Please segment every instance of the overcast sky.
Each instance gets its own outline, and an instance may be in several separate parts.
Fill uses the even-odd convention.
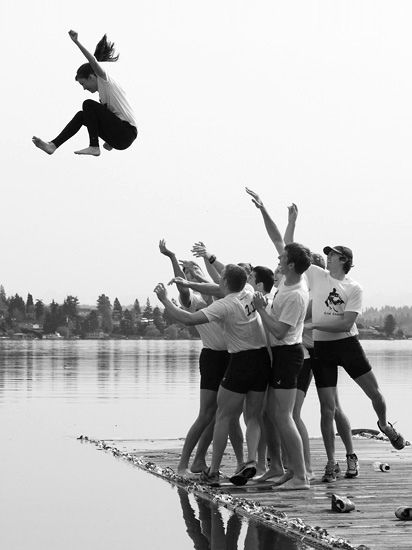
[[[155,0],[88,3],[76,0],[65,4],[41,0],[34,2],[7,2],[1,17],[3,82],[1,94],[2,146],[2,204],[0,220],[2,269],[0,279],[8,295],[16,293],[26,297],[28,292],[48,303],[53,298],[60,302],[69,294],[78,296],[81,303],[93,304],[102,292],[124,304],[148,297],[156,304],[152,291],[157,281],[167,281],[171,276],[169,261],[158,253],[158,240],[163,237],[181,258],[189,258],[192,243],[202,239],[220,260],[276,266],[276,255],[265,233],[260,215],[244,192],[245,185],[257,190],[283,231],[286,223],[287,205],[296,201],[300,210],[296,239],[318,252],[326,245],[344,244],[353,248],[355,268],[350,274],[364,286],[364,306],[411,305],[412,102],[412,3],[407,1],[331,1]],[[91,50],[106,31],[119,48],[120,61],[108,67],[125,89],[138,117],[139,137],[129,150],[105,152],[98,158],[75,156],[73,150],[89,145],[85,128],[50,157],[34,147],[31,136],[53,139],[89,96],[74,80],[75,71],[84,59],[66,33],[72,28],[79,32],[79,40]]]

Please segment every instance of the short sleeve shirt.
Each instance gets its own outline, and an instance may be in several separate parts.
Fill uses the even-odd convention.
[[[224,338],[222,322],[215,321],[198,325],[195,327],[198,332],[204,346],[202,347],[216,351],[222,351],[227,350],[226,340]],[[191,313],[202,310],[208,306],[200,294],[190,291],[190,307],[184,307],[182,303],[183,308]]]
[[[339,280],[332,277],[328,271],[313,265],[312,264],[306,272],[306,276],[312,301],[312,320],[315,325],[317,324],[338,322],[342,320],[345,311],[359,313],[362,311],[362,289],[360,285],[349,277],[345,276],[344,280]],[[329,332],[313,330],[313,337],[314,341],[330,341],[342,339],[359,334],[355,323],[348,332]]]
[[[283,339],[277,339],[273,334],[269,333],[270,346],[291,345],[301,343],[304,322],[309,300],[309,293],[305,280],[290,286],[284,284],[284,279],[280,284],[277,292],[272,302],[271,308],[269,313],[274,320],[285,323],[290,327]]]
[[[225,339],[227,344],[227,348],[230,353],[235,353],[248,350],[259,349],[266,346],[265,334],[263,328],[260,318],[253,304],[253,293],[250,289],[245,287],[240,293],[232,293],[214,302],[202,311],[209,321],[218,321],[222,322]]]
[[[97,81],[99,97],[102,104],[106,105],[108,109],[112,112],[121,120],[129,122],[132,126],[137,127],[135,115],[131,106],[127,99],[124,91],[117,82],[116,80],[106,73],[107,80],[97,76]]]

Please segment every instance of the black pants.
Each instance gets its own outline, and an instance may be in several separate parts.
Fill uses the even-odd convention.
[[[58,147],[75,135],[83,125],[86,126],[89,134],[90,146],[96,147],[99,145],[98,138],[102,138],[108,144],[115,149],[122,150],[128,148],[137,137],[137,129],[129,123],[120,119],[104,105],[90,99],[85,101],[82,106],[83,110],[78,112],[62,131],[52,142]]]

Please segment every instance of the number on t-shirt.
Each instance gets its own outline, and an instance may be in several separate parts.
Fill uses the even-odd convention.
[[[247,304],[245,305],[245,309],[247,313],[247,316],[249,316],[256,311],[256,309],[253,303],[253,301],[251,304]]]

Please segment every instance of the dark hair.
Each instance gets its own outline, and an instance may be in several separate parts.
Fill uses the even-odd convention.
[[[323,269],[325,269],[326,266],[325,261],[322,255],[318,253],[311,253],[311,262],[312,264],[322,268]]]
[[[240,292],[244,287],[246,283],[247,279],[247,275],[245,269],[237,265],[233,264],[227,264],[224,269],[223,277],[227,284],[228,288],[231,292]]]
[[[114,43],[107,40],[107,36],[106,33],[98,43],[95,49],[94,56],[97,61],[108,62],[115,62],[119,59],[119,54],[115,55]],[[91,74],[95,74],[90,63],[85,63],[78,68],[75,79],[77,80],[81,78],[88,78]]]
[[[257,266],[251,271],[255,273],[255,284],[262,283],[263,285],[264,291],[268,293],[271,291],[274,283],[274,275],[273,271],[269,268],[261,266]]]
[[[240,262],[240,263],[236,264],[241,267],[245,270],[247,275],[248,275],[252,272],[253,268],[251,264],[249,263]]]
[[[304,273],[307,270],[311,263],[311,253],[309,249],[298,243],[291,243],[286,245],[284,249],[287,253],[288,263],[294,263],[294,268],[296,273],[300,275]]]

